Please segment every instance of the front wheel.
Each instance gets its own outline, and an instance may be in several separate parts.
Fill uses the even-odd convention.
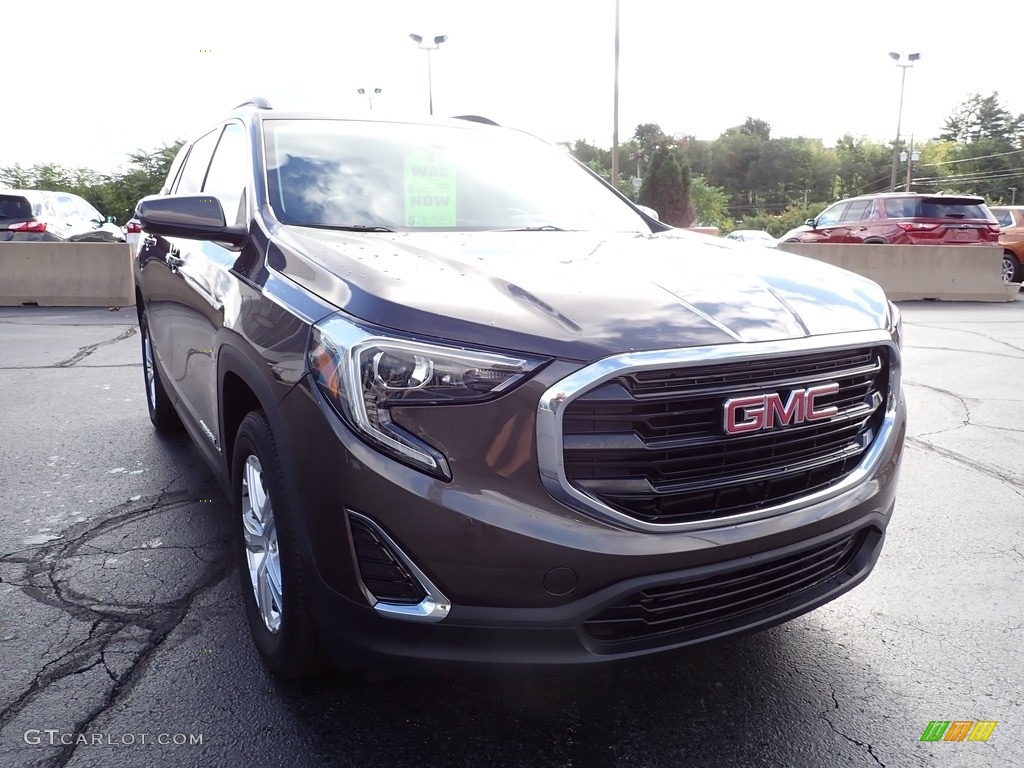
[[[1003,258],[1002,273],[1004,283],[1008,283],[1021,282],[1021,273],[1020,262],[1014,253],[1005,250]]]
[[[266,667],[277,676],[289,679],[307,677],[323,667],[317,638],[310,614],[309,602],[292,522],[293,512],[276,443],[268,421],[263,412],[247,413],[238,430],[232,461],[238,536],[236,547],[244,604],[254,642]]]
[[[175,431],[182,429],[182,423],[165,389],[157,367],[148,320],[148,314],[143,309],[139,319],[145,389],[149,415],[152,423],[158,431]]]

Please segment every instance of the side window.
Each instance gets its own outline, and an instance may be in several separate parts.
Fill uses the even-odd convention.
[[[210,159],[220,133],[219,129],[210,132],[195,142],[187,158],[183,169],[173,194],[196,194],[202,191],[202,187]]]
[[[1012,216],[1009,210],[999,210],[993,212],[1001,227],[1005,228],[1013,226]]]
[[[820,228],[837,224],[840,220],[843,212],[848,204],[845,200],[828,208],[817,217],[816,224],[816,228]]]
[[[67,195],[61,195],[56,199],[54,207],[57,216],[66,219],[70,219],[79,218],[80,214],[77,206],[72,198]]]
[[[841,219],[842,222],[852,222],[859,221],[866,218],[866,214],[871,204],[869,199],[864,201],[857,201],[851,202]]]
[[[886,218],[912,218],[920,215],[918,211],[918,198],[885,198]]]
[[[225,128],[213,156],[202,192],[218,197],[222,203],[227,223],[244,223],[246,212],[241,209],[249,171],[249,155],[243,129],[239,123],[229,123]]]

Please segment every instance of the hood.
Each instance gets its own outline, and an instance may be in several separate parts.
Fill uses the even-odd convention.
[[[373,324],[419,336],[584,361],[622,352],[784,339],[884,327],[887,301],[876,283],[835,267],[784,252],[738,246],[721,239],[677,230],[653,234],[538,231],[447,233],[352,233],[282,226],[269,253],[270,264],[348,314]]]

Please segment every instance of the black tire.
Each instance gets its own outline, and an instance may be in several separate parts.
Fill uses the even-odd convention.
[[[1015,254],[1009,251],[1004,251],[1002,273],[1004,283],[1014,283],[1022,280],[1020,263]]]
[[[239,427],[232,458],[236,544],[240,581],[246,613],[255,645],[266,667],[279,678],[296,679],[310,676],[326,667],[310,612],[308,595],[293,525],[294,513],[275,440],[266,416],[259,410],[247,414]]]
[[[884,239],[876,238],[869,239],[863,240],[863,244],[869,245],[872,244],[887,244]]]
[[[155,360],[146,311],[142,310],[139,318],[144,384],[148,410],[151,422],[158,431],[177,431],[182,429],[182,423],[173,405],[164,388]]]

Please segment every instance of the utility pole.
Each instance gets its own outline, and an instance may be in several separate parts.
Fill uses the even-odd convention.
[[[1011,195],[1011,205],[1015,205],[1015,200],[1017,189],[1017,187],[1010,187]]]
[[[901,153],[901,160],[907,161],[906,182],[906,190],[909,194],[911,190],[912,170],[913,162],[920,160],[920,153],[913,150],[914,143],[913,134],[911,134],[909,146],[909,151]]]
[[[611,183],[614,188],[618,189],[619,163],[618,125],[619,121],[619,51],[620,47],[619,38],[619,0],[616,0],[615,7],[614,61],[613,121],[613,135],[612,158]]]

